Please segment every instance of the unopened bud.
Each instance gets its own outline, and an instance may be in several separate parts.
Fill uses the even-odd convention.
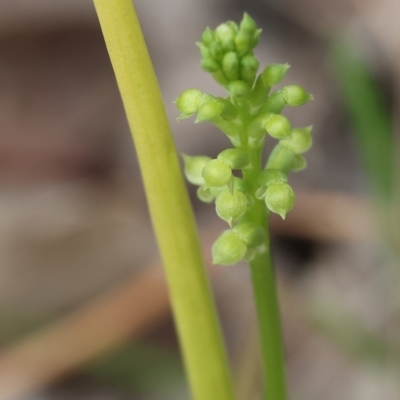
[[[209,203],[213,202],[215,199],[215,195],[210,188],[204,188],[204,186],[200,186],[197,190],[197,192],[196,192],[198,197],[202,202]]]
[[[305,89],[298,85],[288,85],[290,86],[285,86],[282,90],[283,95],[288,105],[291,106],[295,107],[300,106],[304,104],[313,99],[313,96],[305,91]]]
[[[279,114],[275,114],[269,118],[266,122],[265,127],[268,134],[274,138],[279,139],[285,139],[290,138],[291,134],[291,125],[289,120],[285,117]]]
[[[218,160],[219,159],[214,159],[209,162],[204,168],[202,172],[206,187],[220,187],[226,185],[230,180],[232,176],[232,172],[228,165],[222,161]]]
[[[309,150],[312,145],[312,138],[311,134],[312,126],[305,128],[300,128],[292,129],[292,134],[291,138],[282,142],[284,144],[291,148],[296,154],[302,154]]]
[[[217,27],[215,31],[215,35],[216,39],[220,42],[222,47],[224,51],[234,50],[235,46],[234,42],[236,34],[234,27],[227,23],[223,23]]]
[[[190,183],[197,185],[204,185],[204,179],[202,173],[204,168],[211,160],[211,158],[206,156],[194,156],[194,157],[183,154],[184,166],[184,172],[187,179]]]
[[[230,83],[229,82],[228,88],[229,92],[232,97],[241,97],[246,95],[250,93],[251,89],[250,85],[244,81],[242,80],[237,80]]]
[[[245,256],[247,249],[247,247],[243,241],[236,233],[231,230],[227,230],[221,234],[214,244],[212,248],[213,264],[232,265],[242,260]]]
[[[263,187],[267,187],[272,184],[284,183],[288,181],[288,176],[282,171],[278,169],[264,169],[266,170],[262,171],[258,179],[258,183]]]
[[[271,113],[280,114],[287,103],[286,104],[286,99],[284,98],[283,93],[281,90],[274,91],[276,92],[271,93],[266,102],[264,106],[261,108],[262,112],[267,112]]]
[[[197,42],[196,44],[198,47],[200,51],[202,57],[205,58],[210,58],[210,53],[208,47],[202,42]]]
[[[214,33],[208,26],[203,33],[201,37],[201,39],[204,44],[208,46],[215,40],[214,35]]]
[[[259,62],[254,56],[250,55],[245,55],[240,61],[240,74],[242,79],[251,84],[254,82],[259,65]]]
[[[222,70],[223,69],[219,69],[219,70],[212,72],[212,77],[213,75],[214,80],[223,86],[225,86],[229,84],[229,81]]]
[[[203,58],[200,63],[201,68],[207,72],[211,72],[210,73],[218,71],[221,68],[218,62],[213,59],[214,58],[206,57],[208,58]]]
[[[211,121],[214,119],[218,118],[221,114],[223,110],[223,107],[217,99],[210,97],[209,99],[200,105],[195,123],[198,123],[204,121]]]
[[[175,101],[176,106],[182,114],[179,119],[186,118],[197,112],[199,107],[200,102],[202,98],[203,94],[202,92],[196,89],[188,89],[181,94]]]
[[[295,172],[297,172],[301,171],[305,169],[307,165],[307,161],[306,160],[302,155],[298,154],[297,154],[295,158],[292,166],[292,170]]]
[[[250,162],[250,158],[248,152],[234,148],[230,148],[232,149],[227,149],[221,152],[217,157],[220,160],[226,163],[232,170],[243,169],[249,166]]]
[[[238,234],[238,235],[245,243],[249,247],[255,248],[266,242],[267,236],[265,229],[262,227],[253,223],[247,222],[239,223],[233,228],[234,232]]]
[[[239,66],[239,62],[240,62],[238,54],[236,52],[230,51],[224,55],[222,62],[222,68],[224,72],[226,77],[231,81],[234,81],[239,79],[239,72],[240,74]]]
[[[270,155],[267,162],[266,169],[275,169],[280,170],[287,174],[293,169],[293,165],[295,161],[296,155],[289,147],[285,145],[280,142],[275,146]]]
[[[258,116],[249,124],[248,130],[248,134],[249,138],[255,140],[259,139],[265,135],[266,133],[266,123],[274,114],[270,113],[266,113]]]
[[[237,190],[233,190],[233,194],[229,190],[225,190],[217,197],[216,202],[216,211],[218,216],[229,224],[230,226],[244,215],[247,209],[247,198],[245,194]]]
[[[224,52],[222,46],[220,42],[214,41],[209,45],[209,49],[211,57],[218,60],[222,57]]]
[[[279,215],[284,219],[288,211],[292,209],[294,205],[295,197],[293,190],[289,184],[285,183],[280,183],[278,184],[273,184],[268,187],[265,194],[265,202],[269,210]]]
[[[239,55],[243,55],[247,53],[252,48],[253,36],[253,35],[248,32],[240,30],[239,31],[236,35],[235,40],[236,50],[238,51]]]
[[[272,64],[265,68],[265,69],[261,74],[263,82],[266,87],[270,87],[279,83],[280,83],[285,76],[287,71],[290,67],[289,64]]]
[[[246,13],[245,12],[241,22],[240,23],[240,30],[252,34],[256,31],[257,27],[257,25],[255,21]]]

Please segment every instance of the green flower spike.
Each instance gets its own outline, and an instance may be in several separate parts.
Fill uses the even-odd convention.
[[[232,230],[228,230],[223,232],[215,242],[212,248],[213,264],[232,265],[244,259],[247,251],[247,247],[243,240],[234,232]]]
[[[232,228],[232,224],[242,217],[246,213],[248,203],[246,195],[242,192],[237,190],[229,191],[230,190],[225,190],[217,197],[216,202],[216,211],[218,216],[229,224]]]
[[[220,187],[225,185],[231,180],[232,176],[232,170],[227,164],[220,160],[214,159],[209,162],[205,167],[202,172],[205,184],[205,187]]]
[[[279,215],[284,219],[288,211],[292,209],[294,205],[295,197],[293,190],[290,185],[286,183],[270,184],[266,190],[265,197],[265,202],[269,210]]]
[[[283,354],[278,322],[279,318],[274,282],[267,221],[270,213],[276,213],[284,219],[294,205],[295,195],[288,181],[288,173],[305,168],[306,162],[303,155],[312,145],[311,127],[293,129],[289,120],[281,114],[286,106],[299,107],[313,98],[305,89],[297,85],[289,85],[277,90],[273,86],[281,83],[289,68],[289,64],[270,64],[259,73],[259,63],[253,50],[259,40],[261,31],[252,18],[245,14],[240,24],[230,21],[220,25],[214,30],[206,28],[198,45],[201,55],[201,65],[227,92],[224,98],[216,97],[193,90],[177,102],[184,118],[197,113],[196,122],[209,121],[226,135],[231,143],[231,147],[223,151],[213,160],[198,159],[187,173],[190,181],[201,185],[196,193],[203,202],[215,202],[217,215],[229,224],[231,229],[223,232],[212,246],[213,264],[231,265],[241,261],[247,261],[250,267],[260,329],[261,345],[266,383],[262,398],[286,400]],[[265,164],[263,146],[270,142],[267,134],[277,141]]]

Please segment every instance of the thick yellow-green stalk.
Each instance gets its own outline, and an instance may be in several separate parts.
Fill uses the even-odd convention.
[[[130,0],[94,0],[95,5],[131,129],[138,156],[153,223],[165,268],[175,317],[193,397],[197,400],[233,400],[232,385],[223,344],[213,302],[204,268],[195,225],[187,193],[181,173],[177,155],[157,82],[134,8]]]

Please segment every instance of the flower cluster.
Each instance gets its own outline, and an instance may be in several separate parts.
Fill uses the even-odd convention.
[[[281,114],[285,106],[295,107],[303,105],[313,98],[299,85],[290,85],[271,92],[271,87],[281,82],[289,68],[288,64],[273,64],[268,66],[257,76],[259,64],[253,53],[261,32],[252,18],[245,14],[240,24],[230,21],[220,25],[214,31],[207,27],[202,36],[202,41],[198,43],[202,56],[201,67],[210,74],[228,91],[227,98],[216,97],[192,88],[183,92],[175,102],[181,113],[179,120],[197,114],[195,122],[210,121],[227,135],[233,146],[221,152],[215,160],[205,156],[184,156],[185,174],[190,183],[200,186],[196,192],[201,201],[208,202],[215,202],[217,215],[229,224],[230,229],[222,233],[213,246],[213,255],[214,263],[233,264],[243,259],[250,260],[259,252],[266,251],[265,243],[267,236],[263,221],[257,223],[249,217],[251,209],[259,202],[264,202],[268,210],[285,218],[287,212],[293,208],[295,197],[294,192],[288,182],[288,176],[291,171],[299,171],[305,168],[306,162],[302,155],[312,146],[311,128],[293,128],[289,120]],[[261,151],[267,134],[278,140],[267,161],[263,170],[261,166]]]

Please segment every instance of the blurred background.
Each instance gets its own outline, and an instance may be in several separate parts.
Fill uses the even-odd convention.
[[[91,1],[0,0],[0,400],[120,400],[185,400],[189,398],[138,167],[117,88]],[[302,108],[285,111],[295,127],[314,125],[314,146],[307,155],[308,168],[290,179],[298,194],[296,206],[284,223],[275,217],[271,225],[286,349],[288,380],[292,400],[392,400],[400,397],[400,326],[399,255],[400,241],[396,158],[400,109],[400,28],[398,22],[400,4],[395,0],[368,1],[354,0],[217,0],[139,0],[135,3],[163,93],[179,153],[214,156],[228,145],[228,140],[209,123],[194,125],[192,119],[176,123],[178,113],[171,101],[190,86],[217,95],[222,91],[198,66],[200,57],[195,43],[207,25],[212,28],[229,19],[239,21],[246,10],[264,30],[257,51],[262,69],[270,63],[289,63],[291,67],[284,82],[303,85],[316,99]],[[259,355],[251,289],[246,265],[209,269],[230,354],[239,400],[260,399]],[[213,207],[196,201],[194,187],[189,187],[207,260],[210,265],[210,245],[224,226],[216,217]]]

